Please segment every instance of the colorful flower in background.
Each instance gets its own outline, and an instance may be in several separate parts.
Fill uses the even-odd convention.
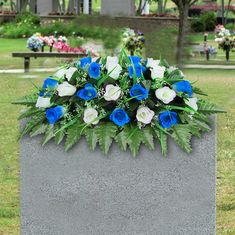
[[[136,32],[133,30],[128,28],[124,30],[123,37],[123,42],[124,48],[125,48],[129,51],[131,55],[134,55],[136,53],[142,54],[142,51],[144,48],[145,41],[144,34],[141,32],[140,31]]]
[[[33,51],[36,52],[40,50],[44,45],[44,43],[41,37],[42,36],[38,34],[34,34],[34,35],[30,37],[27,41],[27,48],[28,48]]]
[[[29,99],[29,108],[26,113],[30,123],[23,132],[33,134],[35,125],[44,127],[40,133],[45,134],[48,127],[52,133],[61,134],[65,141],[65,150],[70,149],[84,134],[91,148],[95,149],[97,142],[106,154],[113,141],[117,142],[121,149],[126,150],[128,146],[135,157],[142,143],[154,150],[154,140],[158,140],[162,148],[163,156],[167,151],[167,138],[173,138],[177,144],[187,152],[191,151],[190,142],[192,135],[200,136],[200,132],[209,131],[210,114],[224,111],[201,97],[202,91],[194,86],[190,81],[186,80],[183,74],[179,69],[171,67],[163,60],[145,59],[136,56],[128,57],[123,49],[119,57],[112,57],[98,58],[86,57],[66,65],[55,74],[45,80],[42,87],[33,94],[15,103],[23,104]],[[118,66],[121,67],[114,79],[110,71]],[[135,70],[140,68],[141,72],[136,76]],[[153,76],[152,72],[147,73],[143,71],[155,71]],[[129,72],[131,66],[133,74]],[[52,134],[51,139],[56,135]],[[37,122],[41,119],[41,124]]]

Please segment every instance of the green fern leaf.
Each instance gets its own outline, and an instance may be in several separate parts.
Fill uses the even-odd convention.
[[[54,125],[49,125],[47,128],[45,135],[42,141],[42,146],[44,146],[46,144],[55,136],[54,131]]]
[[[172,137],[179,146],[187,152],[190,153],[192,151],[191,144],[191,138],[192,134],[191,133],[188,125],[178,124],[179,125],[175,125],[172,129],[173,130]]]
[[[67,130],[67,138],[65,144],[65,150],[67,151],[73,147],[79,140],[81,138],[83,129],[84,129],[84,125],[82,125],[78,122],[70,126]]]
[[[27,110],[20,114],[19,118],[18,116],[18,120],[19,120],[29,117],[34,116],[36,114],[45,112],[43,111],[45,110],[37,109],[34,107],[35,108],[31,108]]]
[[[38,125],[34,127],[30,133],[30,137],[34,137],[38,135],[43,134],[46,132],[48,125],[43,123],[42,123],[38,124]]]
[[[161,148],[162,154],[165,158],[167,155],[167,148],[168,140],[166,132],[165,134],[163,130],[159,129],[154,129],[155,135],[156,133],[155,138],[159,140]]]
[[[56,144],[59,145],[61,143],[65,136],[65,129],[61,129],[61,125],[59,124],[56,128],[55,134],[55,138],[54,139]]]
[[[207,101],[201,100],[198,103],[198,112],[201,112],[207,114],[221,113],[226,112],[223,109],[214,104]]]
[[[38,98],[38,94],[35,94],[31,95],[25,96],[13,102],[12,103],[12,104],[27,105],[32,105],[36,104]]]
[[[128,132],[128,128],[126,127],[124,127],[122,131],[115,137],[115,139],[121,149],[121,150],[126,151],[127,147]]]
[[[111,123],[105,123],[107,124],[99,125],[96,129],[96,133],[99,141],[99,145],[100,145],[102,151],[106,154],[107,154],[112,143],[113,139],[116,135],[117,130],[117,126]]]
[[[30,121],[29,119],[22,130],[21,129],[20,138],[21,138],[25,135],[31,132],[33,128],[37,126],[39,124],[43,123],[44,119],[45,119],[45,115],[37,114],[38,115],[33,115],[35,116],[31,117]]]
[[[133,157],[137,157],[135,156],[137,155],[141,144],[143,139],[143,134],[141,130],[137,127],[135,129],[131,128],[128,130],[130,130],[129,133],[130,133],[128,137],[127,142],[132,153]]]
[[[96,132],[96,128],[87,128],[85,132],[85,136],[88,144],[90,148],[90,149],[94,151],[94,150],[96,147],[98,140],[98,138]]]
[[[144,127],[146,128],[142,129],[142,141],[150,150],[154,150],[155,147],[154,144],[153,132],[151,127]]]

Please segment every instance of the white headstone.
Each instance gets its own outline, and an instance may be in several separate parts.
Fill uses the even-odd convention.
[[[103,15],[118,16],[131,16],[135,15],[135,1],[133,0],[102,0],[101,10],[101,14]]]

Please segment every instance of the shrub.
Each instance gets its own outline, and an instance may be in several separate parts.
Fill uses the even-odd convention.
[[[205,31],[205,25],[203,21],[202,22],[201,18],[196,17],[194,18],[193,18],[191,23],[191,27],[194,32],[201,32]]]
[[[35,25],[39,25],[40,23],[40,17],[37,15],[30,12],[24,12],[22,13],[17,15],[16,18],[16,22],[17,24],[21,24],[22,22],[22,24]]]
[[[216,24],[216,16],[214,12],[205,12],[207,13],[203,13],[201,16],[202,23],[203,21],[205,25],[205,30],[208,31],[214,31]]]
[[[206,12],[202,14],[201,13],[200,17],[196,17],[192,19],[191,26],[192,30],[196,32],[213,31],[215,29],[216,21],[216,16],[214,12]]]

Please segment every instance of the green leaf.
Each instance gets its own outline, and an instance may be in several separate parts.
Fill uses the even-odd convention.
[[[196,125],[202,130],[207,132],[211,131],[211,130],[210,126],[206,123],[202,121],[195,119],[194,120],[195,125]]]
[[[117,130],[117,126],[111,123],[106,123],[102,125],[99,125],[96,129],[96,133],[99,141],[99,145],[100,145],[102,151],[106,154],[107,154],[112,143],[113,139],[116,135]]]
[[[84,129],[84,125],[82,125],[78,122],[74,124],[69,127],[67,131],[67,138],[65,144],[65,150],[67,151],[73,147],[79,140],[81,138],[83,129]]]
[[[65,130],[63,129],[58,129],[61,127],[59,126],[55,129],[57,129],[55,133],[55,138],[54,139],[56,144],[59,145],[62,141],[65,135]]]
[[[154,144],[153,131],[151,127],[146,127],[142,129],[142,141],[150,150],[154,150],[155,147]]]
[[[49,125],[47,128],[45,135],[42,141],[42,146],[43,146],[47,143],[55,136],[54,131],[54,125]]]
[[[218,113],[222,113],[226,111],[224,110],[218,106],[214,104],[207,101],[201,100],[198,103],[198,112],[202,112],[208,114]]]
[[[45,111],[41,109],[31,108],[27,110],[20,114],[20,117],[19,115],[18,120],[24,119],[25,118],[30,117],[38,113],[41,113]]]
[[[154,129],[155,134],[156,134],[155,138],[159,140],[161,148],[162,154],[165,158],[167,155],[167,142],[168,144],[167,138],[167,134],[161,129]]]
[[[173,132],[171,136],[179,146],[187,152],[190,153],[192,151],[191,144],[191,138],[192,134],[191,133],[188,125],[179,124],[172,127]]]
[[[194,87],[193,88],[193,93],[205,96],[209,96],[207,94],[203,92],[200,88]]]
[[[90,148],[90,149],[94,151],[94,150],[96,147],[98,140],[98,138],[96,132],[96,128],[87,128],[85,131],[85,136],[88,144]]]
[[[143,134],[141,130],[137,127],[133,129],[133,128],[130,127],[129,129],[129,133],[130,133],[128,137],[127,142],[132,153],[133,157],[137,157],[135,156],[137,155],[141,144],[143,139]]]
[[[38,98],[38,94],[35,94],[31,95],[25,96],[11,103],[13,104],[28,105],[32,105],[36,104]]]
[[[33,137],[38,135],[43,134],[46,132],[48,125],[48,124],[41,123],[39,124],[33,128],[30,134],[30,137]]]
[[[41,123],[43,123],[44,119],[45,119],[45,115],[37,114],[38,115],[33,115],[35,116],[31,117],[30,121],[29,119],[22,130],[21,129],[20,138],[21,138],[25,135],[31,132],[34,127]]]
[[[121,150],[126,151],[127,147],[128,132],[128,128],[126,127],[124,127],[122,131],[115,137],[116,142],[117,142],[121,149]]]

